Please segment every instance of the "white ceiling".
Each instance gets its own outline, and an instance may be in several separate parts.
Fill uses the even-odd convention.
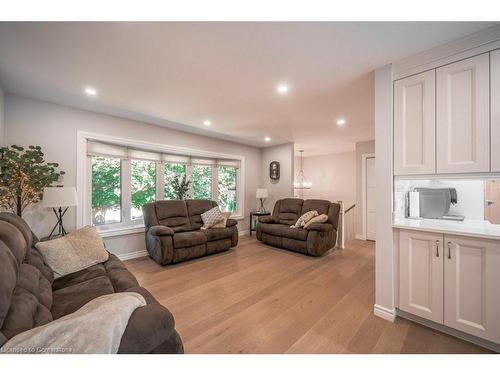
[[[374,139],[373,70],[382,65],[492,26],[493,23],[198,23],[126,23],[0,23],[0,83],[7,92],[117,115],[262,147],[292,141],[308,155],[354,150],[354,142]],[[276,84],[287,81],[291,89],[285,97],[276,94]],[[98,97],[90,99],[82,93],[87,84],[98,89]],[[339,117],[347,119],[347,126],[340,129],[334,124]],[[211,119],[212,125],[208,128],[203,125],[203,119]],[[263,141],[265,135],[273,138],[269,144]]]

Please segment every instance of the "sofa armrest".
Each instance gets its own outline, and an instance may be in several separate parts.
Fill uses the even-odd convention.
[[[226,227],[230,227],[238,225],[237,224],[237,220],[229,218],[228,218],[226,222]]]
[[[313,223],[306,228],[309,231],[315,231],[326,232],[333,231],[334,229],[333,225],[328,223]]]
[[[278,218],[271,216],[260,216],[258,217],[258,221],[259,223],[272,224],[278,224],[279,222]]]
[[[174,235],[174,231],[170,228],[166,226],[158,225],[157,225],[149,228],[149,232],[151,235],[160,236],[172,236]]]

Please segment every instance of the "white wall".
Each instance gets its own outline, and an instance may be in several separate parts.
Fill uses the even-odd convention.
[[[355,228],[357,237],[362,235],[362,214],[363,210],[362,199],[362,156],[365,154],[375,154],[375,140],[360,142],[356,143],[356,211],[355,209],[356,217],[356,223]]]
[[[0,90],[0,146],[4,145],[5,132],[4,117],[5,108],[4,104],[5,94],[4,96],[4,92],[1,87]]]
[[[293,196],[293,188],[294,152],[294,143],[288,143],[281,145],[268,147],[261,150],[261,161],[259,174],[251,177],[255,180],[260,179],[261,187],[268,189],[269,197],[265,202],[265,206],[267,210],[272,212],[275,202],[280,199]],[[271,180],[269,174],[269,164],[273,161],[278,161],[280,164],[280,179],[277,181]],[[252,191],[248,192],[253,195],[255,203],[253,207],[258,209],[257,201],[255,197],[255,189]]]
[[[376,159],[375,168],[377,196],[376,209],[377,214],[376,231],[377,238],[375,252],[375,314],[388,319],[393,319],[395,312],[394,280],[395,274],[396,261],[394,250],[394,240],[392,226],[392,184],[393,179],[392,140],[393,136],[392,131],[392,65],[387,65],[375,70],[375,147]]]
[[[62,170],[66,172],[63,182],[65,186],[76,186],[76,154],[77,132],[80,130],[155,143],[185,147],[214,152],[219,152],[245,156],[245,176],[245,220],[239,223],[240,229],[247,230],[249,211],[256,206],[255,199],[255,190],[260,186],[261,166],[261,150],[257,148],[169,129],[141,122],[96,113],[12,95],[5,95],[5,139],[9,144],[32,145],[40,145],[45,153],[46,160],[59,163]],[[27,210],[24,216],[38,236],[47,236],[56,218],[50,210],[38,207]],[[143,233],[106,239],[106,245],[110,251],[119,254],[145,249]],[[76,209],[71,207],[65,217],[65,225],[68,230],[74,230],[76,223]],[[284,158],[282,167],[283,181],[289,181],[293,168],[288,157],[288,163]],[[262,153],[266,155],[273,154],[270,150]],[[288,150],[292,146],[286,146]]]
[[[355,204],[356,198],[355,190],[356,182],[356,156],[355,152],[345,152],[341,153],[303,157],[303,168],[306,179],[312,182],[312,188],[305,190],[296,189],[295,194],[304,199],[325,199],[331,201],[342,201],[347,205]],[[295,162],[295,176],[300,171],[300,157],[296,157]]]

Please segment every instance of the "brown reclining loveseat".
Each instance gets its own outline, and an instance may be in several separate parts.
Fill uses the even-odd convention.
[[[305,200],[293,198],[287,198],[276,201],[273,211],[272,216],[260,216],[256,234],[258,240],[270,245],[314,256],[321,256],[327,251],[335,246],[337,238],[337,230],[339,219],[340,205],[326,200],[312,199]],[[294,225],[301,215],[309,211],[316,211],[320,214],[324,214],[328,215],[328,221],[322,224],[314,223],[310,225],[307,229],[299,228],[289,228]]]
[[[118,353],[183,353],[182,341],[174,327],[174,319],[170,311],[158,303],[148,291],[140,286],[135,278],[115,255],[111,254],[105,263],[92,266],[86,269],[54,280],[52,268],[45,264],[42,256],[34,246],[38,240],[24,220],[12,213],[0,213],[0,350],[7,340],[20,333],[45,324],[74,312],[91,300],[100,296],[120,292],[137,292],[145,298],[147,305],[137,308],[131,316],[121,340]]]
[[[146,234],[146,248],[150,255],[158,264],[165,265],[175,263],[228,250],[238,244],[238,230],[236,226],[237,222],[233,219],[228,219],[225,228],[212,228],[205,230],[200,230],[203,224],[201,214],[217,206],[216,202],[209,200],[163,200],[143,205],[143,212]]]

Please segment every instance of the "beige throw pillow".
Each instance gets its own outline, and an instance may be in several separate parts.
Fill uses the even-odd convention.
[[[225,228],[226,226],[227,221],[229,218],[231,214],[230,212],[222,212],[221,214],[224,218],[222,221],[214,225],[212,228]]]
[[[304,226],[304,230],[305,229],[310,225],[314,223],[326,223],[328,220],[328,216],[325,214],[321,214],[321,215],[314,217],[307,222]]]
[[[41,253],[46,263],[51,267],[54,272],[54,278],[59,278],[65,275],[85,269],[93,265],[107,261],[109,257],[109,253],[105,250],[102,239],[93,226],[86,226],[81,229],[59,238],[52,240],[42,242],[38,242],[35,246]]]
[[[291,226],[291,228],[299,228],[304,227],[305,224],[314,217],[318,215],[318,212],[316,211],[309,211],[300,216],[301,217],[297,220],[296,224]]]
[[[203,227],[202,225],[201,229],[208,229],[221,222],[224,220],[224,216],[221,213],[219,207],[215,207],[201,214],[201,218],[203,222]]]

